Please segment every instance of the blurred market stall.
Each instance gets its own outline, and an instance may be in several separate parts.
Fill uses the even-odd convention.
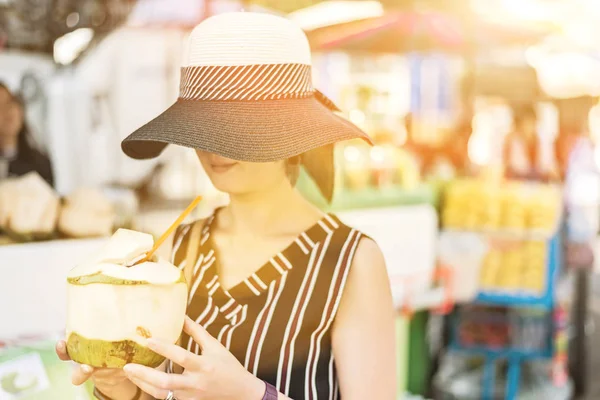
[[[90,0],[45,2],[33,13],[33,2],[0,2],[4,33],[0,32],[0,78],[23,95],[37,140],[53,157],[58,183],[53,190],[32,176],[0,187],[0,245],[0,255],[7,279],[0,279],[0,291],[12,299],[16,307],[0,310],[0,319],[20,322],[1,325],[0,338],[12,347],[18,342],[25,353],[1,353],[0,361],[30,352],[41,352],[41,362],[48,366],[48,342],[31,351],[29,337],[53,338],[64,326],[64,276],[80,256],[100,246],[115,228],[125,226],[157,234],[170,224],[180,208],[200,192],[206,199],[194,217],[204,216],[228,199],[212,187],[191,150],[170,147],[157,161],[135,162],[121,154],[119,144],[126,135],[176,100],[180,58],[186,53],[185,40],[191,28],[208,15],[235,10],[280,13],[292,11],[289,17],[306,31],[314,51],[314,82],[345,111],[345,117],[369,132],[377,143],[372,149],[357,141],[336,148],[337,177],[333,203],[328,206],[304,172],[297,186],[310,200],[377,239],[385,255],[397,308],[399,389],[426,394],[433,369],[426,329],[431,310],[447,312],[454,301],[487,303],[515,296],[548,308],[557,305],[552,298],[558,264],[551,265],[562,202],[554,187],[542,184],[530,185],[502,180],[504,138],[514,130],[515,117],[525,105],[536,110],[536,132],[547,168],[558,168],[560,178],[567,178],[566,167],[554,165],[554,146],[563,128],[569,127],[568,143],[576,142],[589,127],[592,142],[600,140],[599,31],[600,3],[592,0],[552,1],[512,0],[318,1],[148,0],[103,2]],[[469,308],[457,329],[464,348],[509,343],[506,326],[541,325],[548,338],[547,319],[535,313],[485,311],[486,317],[503,321],[496,331],[476,321],[482,310]],[[599,190],[591,190],[596,178],[588,164],[581,166],[584,178],[573,183],[567,200],[582,206],[571,219],[582,222],[597,218]],[[525,333],[517,344],[536,348],[536,355],[556,356],[558,372],[564,372],[563,352],[552,352],[565,333],[561,331],[542,344]],[[442,369],[437,383],[460,382],[455,370]],[[483,367],[471,374],[466,362],[463,376],[470,383],[483,381]],[[439,276],[454,263],[450,276],[462,285],[451,287]],[[573,160],[570,143],[557,163],[566,165]],[[596,226],[585,222],[578,233],[586,237]],[[470,180],[455,180],[462,174],[478,175]],[[57,393],[70,389],[51,382]],[[66,373],[54,364],[56,376]],[[18,315],[32,316],[23,322]]]
[[[383,10],[371,17],[362,16],[354,20],[337,23],[334,18],[330,24],[317,26],[311,22],[312,18],[305,9],[292,14],[291,18],[307,20],[305,28],[314,51],[332,51],[337,50],[374,53],[396,53],[439,50],[450,52],[466,53],[472,46],[479,48],[501,47],[532,44],[537,42],[547,34],[549,30],[530,26],[510,27],[500,24],[476,20],[473,26],[466,25],[457,15],[434,10]],[[312,13],[322,13],[327,6],[334,9],[335,0],[313,7]]]

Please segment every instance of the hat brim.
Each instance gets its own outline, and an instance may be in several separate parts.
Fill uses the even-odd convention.
[[[122,143],[122,149],[127,156],[136,159],[147,159],[157,157],[168,144],[172,144],[206,151],[239,161],[258,162],[270,162],[289,158],[332,143],[358,138],[371,142],[369,136],[352,123],[334,113],[314,95],[306,98],[253,101],[210,101],[178,99],[174,104],[160,115],[131,134]]]

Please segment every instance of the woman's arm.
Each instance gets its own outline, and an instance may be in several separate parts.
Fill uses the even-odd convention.
[[[388,275],[382,253],[376,243],[369,239],[363,239],[357,249],[350,271],[333,328],[333,350],[336,368],[340,384],[341,396],[344,400],[360,400],[367,399],[390,400],[396,399],[396,390],[395,314]]]

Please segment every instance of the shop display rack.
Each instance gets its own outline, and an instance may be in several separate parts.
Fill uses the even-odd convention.
[[[492,290],[486,289],[479,292],[475,300],[476,303],[512,307],[539,307],[550,310],[554,307],[554,299],[555,287],[560,267],[561,252],[560,237],[556,232],[547,242],[547,254],[546,285],[544,292],[540,295],[531,294],[526,291],[516,291]]]
[[[535,295],[523,290],[481,289],[471,306],[503,307],[516,313],[529,309],[546,315],[546,328],[543,332],[542,346],[524,346],[513,339],[507,339],[505,343],[477,343],[466,344],[461,340],[460,327],[464,317],[458,312],[453,313],[451,320],[452,326],[452,335],[449,350],[484,358],[485,360],[483,376],[483,399],[487,400],[493,398],[495,387],[496,370],[498,362],[503,361],[508,362],[508,370],[506,380],[505,399],[510,400],[516,399],[519,391],[520,377],[523,363],[538,360],[548,360],[555,357],[554,328],[552,317],[555,306],[555,291],[561,265],[561,244],[560,235],[557,231],[546,242],[547,253],[545,275],[545,288],[541,294]],[[514,319],[509,318],[503,322],[507,322],[507,337],[514,336],[517,332],[514,323]],[[492,324],[500,322],[487,320],[481,322]],[[475,320],[479,317],[472,315]]]

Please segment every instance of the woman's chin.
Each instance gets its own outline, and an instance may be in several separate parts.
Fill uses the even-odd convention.
[[[253,197],[262,193],[268,192],[268,189],[254,186],[249,187],[246,183],[236,185],[231,182],[227,182],[229,183],[220,185],[213,183],[213,186],[219,191],[226,194],[230,197],[245,197],[249,196]]]
[[[212,182],[214,187],[219,191],[231,196],[240,195],[246,194],[249,191],[245,184],[237,184],[228,180],[220,183],[218,179],[213,179]]]
[[[280,179],[265,179],[262,175],[256,176],[232,176],[232,174],[224,174],[221,176],[209,174],[209,177],[214,187],[219,191],[227,194],[231,196],[243,196],[254,195],[262,193],[268,193],[279,187],[284,178]]]

